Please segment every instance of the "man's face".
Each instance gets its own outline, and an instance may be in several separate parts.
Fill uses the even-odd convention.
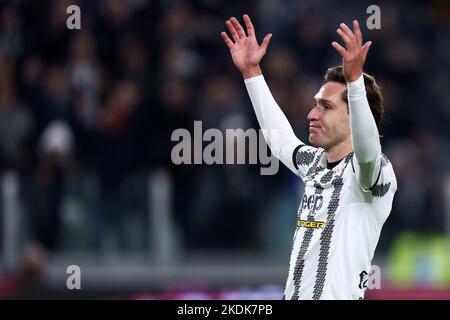
[[[309,127],[309,141],[313,146],[322,148],[328,150],[346,140],[350,137],[350,131],[349,116],[346,102],[342,98],[343,93],[346,89],[346,85],[335,82],[328,82],[323,85],[314,97],[314,106],[308,115]]]

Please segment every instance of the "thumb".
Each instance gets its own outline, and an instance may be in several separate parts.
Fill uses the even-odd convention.
[[[373,42],[369,41],[367,42],[363,45],[362,50],[364,60],[366,60],[366,57],[370,48],[372,44],[372,43]]]
[[[263,40],[260,47],[264,52],[266,52],[269,44],[272,37],[272,34],[270,33],[266,35]]]

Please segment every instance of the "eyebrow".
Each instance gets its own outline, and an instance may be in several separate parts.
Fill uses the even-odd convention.
[[[334,104],[331,100],[320,98],[319,99],[313,98],[314,102],[317,102],[323,104],[327,104],[333,106],[334,106]]]

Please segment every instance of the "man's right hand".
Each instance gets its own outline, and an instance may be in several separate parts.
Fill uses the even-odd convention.
[[[271,38],[273,34],[269,34],[264,37],[263,41],[260,46],[256,39],[254,27],[248,15],[244,15],[243,17],[247,30],[247,35],[235,16],[226,21],[226,25],[233,38],[234,42],[229,38],[226,32],[221,33],[222,38],[230,50],[233,62],[245,79],[253,77],[262,74],[259,64],[265,54]]]

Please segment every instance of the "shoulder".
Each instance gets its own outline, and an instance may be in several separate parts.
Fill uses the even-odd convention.
[[[308,166],[313,164],[319,157],[319,160],[324,151],[322,148],[317,148],[305,144],[301,144],[295,148],[292,155],[293,159],[294,166],[298,169],[301,166]]]
[[[389,193],[394,193],[397,189],[397,182],[393,166],[390,160],[385,154],[381,153],[379,160],[379,169],[376,181],[373,186],[369,189],[365,189],[361,188],[364,193],[369,193],[375,198],[384,198],[385,195]],[[354,174],[355,171],[353,161],[353,154],[352,156],[351,167]],[[352,175],[355,181],[357,179]]]
[[[381,156],[381,173],[385,175],[386,178],[390,177],[395,180],[395,184],[396,182],[394,168],[391,162],[386,155],[382,153]]]

